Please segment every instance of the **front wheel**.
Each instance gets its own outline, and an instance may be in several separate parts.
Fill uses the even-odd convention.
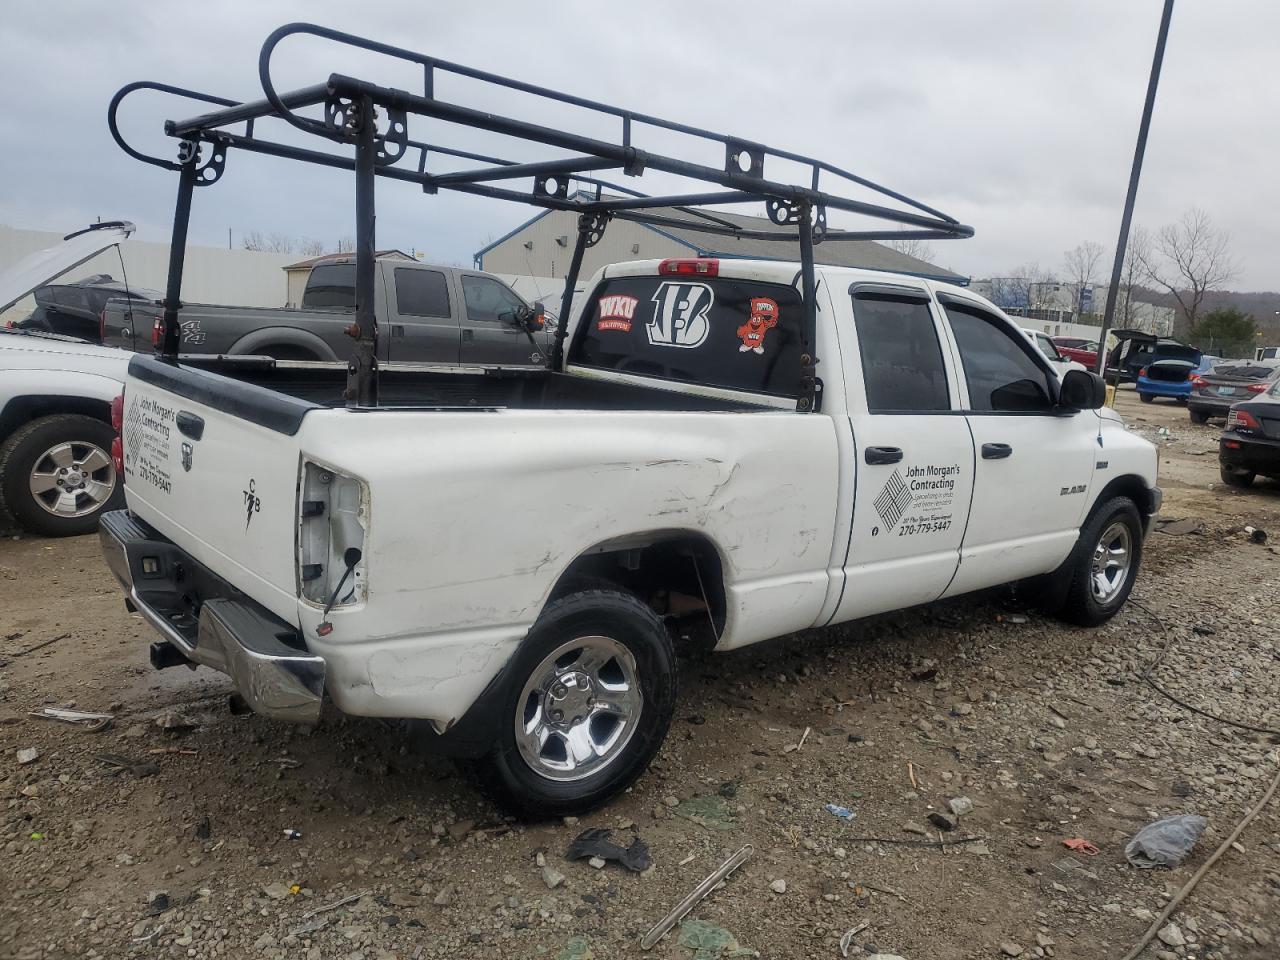
[[[659,617],[636,597],[623,591],[593,589],[567,594],[549,604],[513,658],[504,683],[495,696],[495,709],[499,711],[499,737],[488,755],[476,763],[475,771],[484,785],[506,807],[527,817],[556,817],[590,811],[627,787],[645,770],[665,738],[674,709],[677,683],[676,661],[670,636]]]
[[[1206,424],[1209,419],[1209,415],[1207,411],[1194,408],[1189,408],[1189,415],[1190,421],[1194,424]]]
[[[1066,621],[1084,626],[1098,626],[1113,617],[1126,601],[1133,587],[1141,561],[1143,542],[1143,523],[1136,505],[1128,497],[1115,497],[1098,506],[1082,528],[1076,548],[1063,574],[1070,578],[1060,616]]]
[[[0,497],[17,522],[28,530],[48,536],[65,536],[95,532],[101,512],[124,506],[123,478],[118,476],[109,454],[115,434],[107,423],[85,415],[61,414],[38,418],[15,431],[0,448]]]

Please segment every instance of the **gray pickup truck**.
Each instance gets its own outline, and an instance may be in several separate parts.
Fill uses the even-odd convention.
[[[520,320],[541,313],[541,305],[530,305],[499,278],[481,272],[387,258],[376,261],[375,309],[380,328],[379,359],[382,364],[471,364],[491,366],[542,366],[552,342],[555,327],[550,318],[531,336]],[[344,361],[351,356],[352,339],[347,331],[354,319],[355,289],[355,256],[316,265],[309,276],[300,309],[188,304],[179,312],[182,354],[256,355],[291,361]],[[101,314],[102,344],[149,353],[157,343],[162,322],[161,305],[121,299],[109,301]]]

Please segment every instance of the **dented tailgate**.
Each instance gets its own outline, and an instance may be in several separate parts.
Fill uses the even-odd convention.
[[[316,405],[196,369],[141,356],[132,358],[126,386],[122,433],[128,508],[199,561],[287,621],[297,623],[295,552],[299,447],[296,435],[304,415]]]

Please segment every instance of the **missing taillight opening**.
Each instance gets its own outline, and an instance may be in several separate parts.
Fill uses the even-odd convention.
[[[1257,430],[1260,429],[1260,425],[1256,418],[1246,410],[1233,409],[1229,412],[1226,426],[1228,430],[1233,429]]]

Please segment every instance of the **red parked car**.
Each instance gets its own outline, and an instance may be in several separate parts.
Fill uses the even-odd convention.
[[[1068,359],[1081,363],[1090,370],[1095,369],[1097,365],[1099,342],[1076,337],[1064,336],[1057,336],[1051,338],[1061,354]]]

